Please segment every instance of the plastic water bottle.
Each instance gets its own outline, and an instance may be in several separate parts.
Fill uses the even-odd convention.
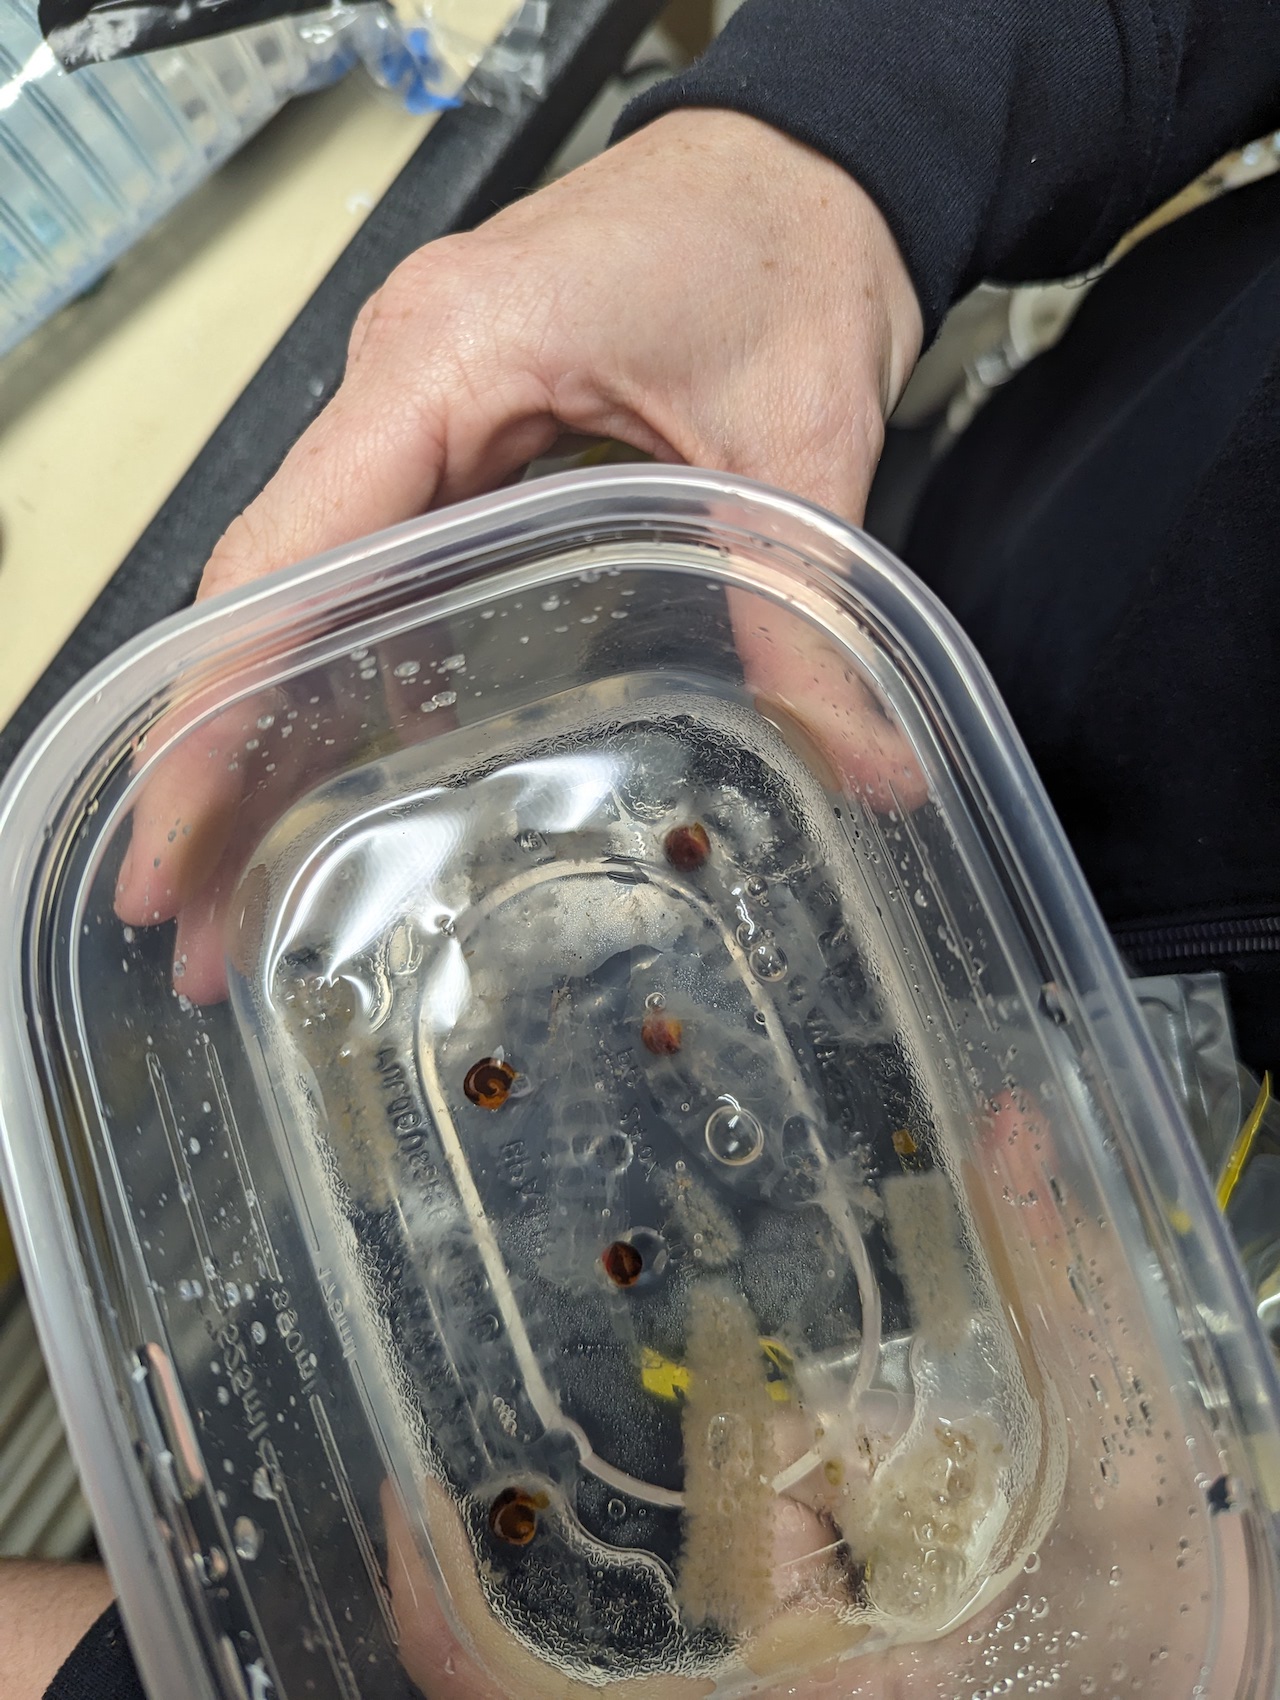
[[[38,28],[35,0],[0,0],[0,355],[8,350],[54,311],[93,284],[138,237],[232,153],[293,95],[335,80],[357,57],[341,32],[288,19],[67,73],[58,63]]]

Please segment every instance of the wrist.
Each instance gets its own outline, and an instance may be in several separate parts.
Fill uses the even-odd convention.
[[[722,199],[724,220],[731,227],[737,212],[752,234],[739,251],[754,254],[773,246],[802,258],[816,280],[825,309],[845,321],[851,345],[865,341],[875,356],[883,417],[892,413],[921,353],[924,321],[915,287],[896,239],[880,209],[852,175],[823,154],[764,121],[730,109],[690,107],[664,114],[621,144],[628,149],[645,150],[669,173],[672,157],[687,155],[687,169]]]

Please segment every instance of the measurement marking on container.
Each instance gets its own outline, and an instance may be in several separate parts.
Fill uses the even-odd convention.
[[[147,1068],[159,1115],[179,1187],[179,1195],[185,1210],[197,1252],[206,1291],[219,1313],[226,1310],[225,1291],[214,1255],[208,1227],[196,1189],[186,1149],[181,1138],[166,1077],[155,1051],[147,1051]]]
[[[218,1539],[222,1552],[227,1555],[231,1571],[239,1591],[239,1599],[248,1619],[258,1650],[258,1659],[244,1673],[255,1683],[254,1694],[248,1700],[258,1700],[258,1675],[274,1685],[274,1693],[284,1699],[286,1691],[280,1679],[251,1590],[248,1584],[221,1507],[215,1495],[209,1495],[208,1505],[215,1521]]]
[[[259,1455],[267,1471],[273,1495],[307,1600],[311,1617],[327,1653],[336,1682],[345,1700],[361,1700],[359,1686],[337,1629],[274,1446],[268,1439],[259,1445]]]
[[[202,1032],[201,1039],[205,1054],[206,1065],[222,1122],[232,1153],[254,1235],[265,1271],[276,1283],[281,1280],[280,1270],[250,1168],[218,1054],[208,1034]]]
[[[399,1646],[399,1632],[391,1607],[387,1582],[378,1564],[375,1547],[367,1525],[358,1507],[349,1477],[341,1458],[324,1403],[319,1394],[312,1394],[309,1402],[313,1418],[363,1563],[392,1645]]]

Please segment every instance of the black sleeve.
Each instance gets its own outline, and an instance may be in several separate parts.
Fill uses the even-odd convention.
[[[1126,230],[1221,154],[1280,125],[1280,0],[749,0],[692,70],[643,94],[622,116],[622,133],[679,106],[727,107],[761,118],[834,159],[859,181],[885,214],[913,276],[930,335],[951,302],[984,277],[1016,281],[1076,274],[1099,262]]]
[[[116,1605],[112,1604],[85,1634],[59,1670],[46,1692],[44,1700],[146,1700]]]

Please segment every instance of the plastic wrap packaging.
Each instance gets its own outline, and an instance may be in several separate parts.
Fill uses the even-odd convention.
[[[5,353],[60,308],[94,285],[129,247],[234,152],[290,98],[336,80],[360,62],[413,113],[427,113],[472,97],[490,104],[536,98],[542,89],[546,0],[418,0],[397,12],[378,6],[335,5],[324,11],[300,11],[285,0],[230,0],[215,11],[151,4],[112,6],[69,0],[0,0],[0,354]]]

